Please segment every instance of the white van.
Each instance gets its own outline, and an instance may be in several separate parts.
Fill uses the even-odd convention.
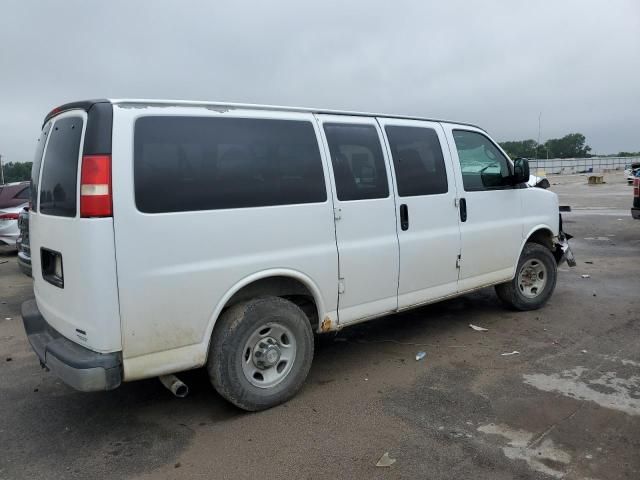
[[[516,310],[538,309],[554,291],[558,263],[572,256],[560,224],[557,196],[548,190],[524,187],[530,176],[526,161],[513,162],[482,129],[471,125],[409,117],[265,106],[177,101],[133,100],[94,100],[63,105],[46,115],[33,167],[30,231],[35,299],[23,304],[24,325],[30,342],[42,363],[74,388],[84,391],[110,390],[124,382],[169,374],[206,366],[215,389],[226,399],[245,410],[260,410],[288,400],[299,390],[311,366],[315,333],[334,331],[350,325],[494,285],[501,300]]]

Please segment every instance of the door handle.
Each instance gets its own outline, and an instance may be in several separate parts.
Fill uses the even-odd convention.
[[[400,207],[400,225],[402,230],[404,231],[408,230],[409,226],[409,223],[408,208],[406,204],[401,204]]]
[[[467,218],[467,210],[466,199],[464,198],[460,198],[459,205],[460,214],[460,218],[461,222],[466,222]]]

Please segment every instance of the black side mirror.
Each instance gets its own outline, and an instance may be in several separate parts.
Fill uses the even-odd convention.
[[[512,184],[515,185],[523,183],[528,182],[530,178],[530,171],[529,164],[527,159],[520,158],[514,161],[514,173],[512,177]]]

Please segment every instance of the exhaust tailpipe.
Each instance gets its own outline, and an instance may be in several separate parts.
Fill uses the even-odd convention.
[[[179,398],[183,398],[187,396],[189,392],[188,386],[175,376],[176,375],[163,375],[158,377],[161,383],[175,396]]]

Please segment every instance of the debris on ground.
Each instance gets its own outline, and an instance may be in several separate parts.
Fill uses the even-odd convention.
[[[583,349],[582,351],[581,349],[581,353],[585,354],[589,352],[588,351]]]
[[[12,320],[12,318],[10,317],[5,317],[5,320],[8,321]]]
[[[473,324],[469,324],[469,327],[476,331],[484,332],[488,331],[488,329],[483,327],[477,326]]]
[[[588,264],[592,264],[595,262],[591,261],[586,261],[583,263]]]
[[[419,361],[425,358],[426,356],[426,352],[422,351],[421,351],[417,353],[415,357],[416,361]]]
[[[520,354],[520,352],[515,350],[514,351],[505,353],[502,353],[501,356],[509,356],[513,355]]]
[[[389,467],[395,463],[396,459],[390,457],[388,452],[385,452],[382,456],[378,461],[376,465],[376,467]]]
[[[596,291],[593,291],[592,293],[595,298],[597,295]]]
[[[590,275],[588,274],[582,274],[581,277],[587,279],[585,278],[590,278]]]

